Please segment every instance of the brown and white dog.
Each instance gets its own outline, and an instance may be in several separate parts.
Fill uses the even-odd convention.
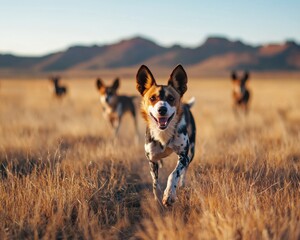
[[[117,95],[117,91],[120,85],[120,81],[117,77],[111,86],[106,86],[99,77],[96,81],[96,86],[99,91],[100,95],[100,101],[102,105],[104,117],[107,119],[113,128],[115,133],[115,138],[118,134],[118,133],[123,115],[127,112],[130,112],[133,117],[136,135],[136,141],[139,136],[138,129],[136,111],[133,99],[137,96],[133,96]]]
[[[169,207],[176,199],[176,188],[179,186],[184,186],[186,171],[194,156],[195,149],[195,144],[196,128],[194,119],[190,109],[194,102],[194,98],[187,104],[182,102],[182,97],[187,89],[187,74],[181,65],[178,65],[171,74],[167,85],[158,85],[149,69],[143,64],[138,71],[136,77],[137,89],[142,96],[141,111],[147,125],[145,139],[145,154],[149,161],[150,169],[150,173],[152,177],[153,185],[153,192],[156,200],[160,200],[160,189],[158,181],[158,175],[159,161],[174,152],[178,155],[178,161],[176,167],[169,176],[166,188],[163,195],[162,204]]]
[[[246,114],[248,113],[249,105],[248,107],[250,96],[250,92],[248,88],[247,89],[247,84],[246,84],[249,78],[249,73],[246,71],[245,71],[243,76],[239,78],[238,78],[236,73],[233,71],[231,75],[233,86],[233,95],[234,107],[234,111],[237,115],[237,110],[240,109],[242,109],[245,113]]]

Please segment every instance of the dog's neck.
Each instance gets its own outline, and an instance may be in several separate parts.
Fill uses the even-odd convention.
[[[119,103],[119,99],[118,96],[114,96],[114,100],[113,101],[109,103],[105,101],[105,98],[101,97],[100,96],[100,101],[102,104],[102,105],[105,109],[109,109],[114,112],[118,107]]]

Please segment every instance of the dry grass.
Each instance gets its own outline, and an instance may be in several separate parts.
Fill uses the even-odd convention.
[[[151,182],[147,162],[144,156],[143,143],[135,145],[132,136],[134,132],[132,122],[129,115],[124,119],[121,131],[121,137],[116,142],[111,140],[112,132],[102,117],[93,80],[76,80],[67,82],[71,93],[62,101],[57,101],[51,96],[47,81],[13,80],[1,81],[0,96],[0,239],[74,239],[241,239],[300,239],[300,108],[300,94],[299,81],[284,79],[269,81],[258,79],[252,80],[253,100],[248,118],[235,119],[231,110],[230,80],[222,81],[215,79],[198,81],[190,80],[187,97],[196,96],[197,102],[193,110],[198,127],[196,156],[189,170],[187,187],[178,191],[178,200],[171,209],[160,209],[154,202],[151,190]],[[160,180],[164,184],[168,173],[175,167],[176,157],[173,155],[165,161],[165,167],[160,170]],[[134,81],[127,80],[122,83],[121,92],[135,94]],[[140,132],[143,137],[144,125],[140,119]]]

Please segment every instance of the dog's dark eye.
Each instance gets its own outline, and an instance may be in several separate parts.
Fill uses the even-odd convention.
[[[156,100],[156,96],[151,96],[150,99],[151,102],[154,102]]]
[[[172,96],[170,94],[167,98],[167,101],[172,102],[176,99]]]

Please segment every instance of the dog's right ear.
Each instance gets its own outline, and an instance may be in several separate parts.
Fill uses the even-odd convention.
[[[116,78],[113,83],[112,88],[116,91],[119,87],[120,86],[120,82],[119,78]]]
[[[246,71],[245,70],[244,75],[242,79],[243,82],[246,82],[249,78],[249,73],[250,72]]]
[[[231,76],[232,81],[235,81],[237,79],[237,75],[236,75],[235,71],[232,71]]]
[[[96,81],[96,86],[98,90],[102,88],[104,85],[101,79],[99,77]]]
[[[152,85],[156,84],[155,80],[151,72],[146,65],[142,65],[139,69],[136,76],[136,88],[140,93],[142,96],[150,89]]]
[[[187,75],[182,65],[178,65],[172,72],[170,76],[170,78],[168,82],[168,85],[172,86],[180,95],[182,98],[183,94],[187,91]]]

